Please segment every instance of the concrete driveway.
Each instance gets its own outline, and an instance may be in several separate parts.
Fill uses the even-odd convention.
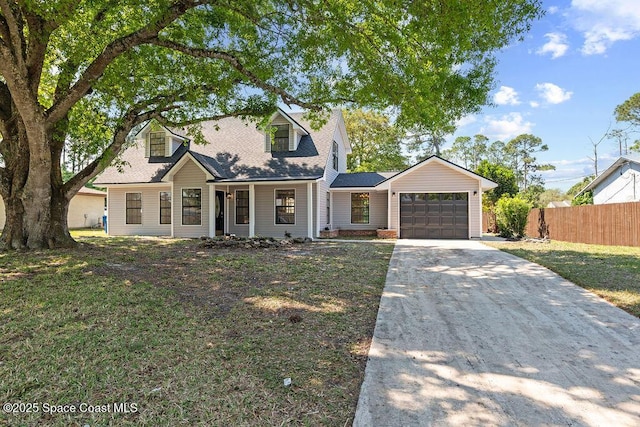
[[[360,396],[354,426],[580,426],[640,426],[640,320],[628,314],[540,266],[472,241],[398,240],[391,260]]]

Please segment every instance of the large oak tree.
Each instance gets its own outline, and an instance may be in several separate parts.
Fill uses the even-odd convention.
[[[428,1],[310,0],[0,0],[0,192],[5,204],[7,219],[0,243],[5,248],[35,248],[73,245],[66,222],[69,201],[82,186],[116,159],[134,129],[152,118],[166,125],[182,125],[228,116],[267,117],[279,102],[302,107],[318,115],[332,106],[361,106],[380,109],[393,108],[399,125],[437,128],[475,110],[487,100],[495,64],[494,52],[522,35],[541,12],[539,0],[506,0],[487,2],[451,0]],[[61,154],[66,143],[86,151],[92,161],[65,183],[62,178]]]

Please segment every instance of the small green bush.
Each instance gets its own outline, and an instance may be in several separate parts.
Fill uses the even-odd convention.
[[[533,206],[529,202],[518,196],[512,197],[504,196],[496,203],[496,220],[499,232],[502,237],[514,237],[519,238],[524,236],[526,226],[529,212]]]

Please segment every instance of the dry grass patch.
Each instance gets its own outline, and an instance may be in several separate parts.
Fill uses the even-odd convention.
[[[321,242],[276,249],[202,249],[193,240],[81,237],[82,246],[72,250],[0,254],[0,402],[38,402],[41,406],[36,414],[0,414],[0,424],[19,425],[340,425],[350,424],[354,414],[387,267],[393,244],[378,244]],[[120,402],[136,403],[135,413],[95,413],[45,414],[41,405],[109,405]],[[293,385],[285,387],[282,380],[291,377]]]
[[[524,242],[483,242],[488,245],[544,266],[586,289],[598,295],[635,316],[640,317],[640,248],[636,247],[592,245],[554,241],[547,243]]]

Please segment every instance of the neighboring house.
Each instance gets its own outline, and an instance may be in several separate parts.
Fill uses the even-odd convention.
[[[546,208],[552,208],[569,207],[571,206],[571,202],[567,200],[562,200],[564,201],[552,201],[547,204]]]
[[[481,238],[481,192],[496,187],[495,183],[461,167],[435,156],[399,173],[346,173],[346,159],[351,149],[341,111],[334,111],[324,126],[314,132],[301,113],[287,113],[280,110],[271,117],[271,124],[276,127],[274,136],[238,119],[230,118],[202,124],[201,130],[208,145],[196,145],[189,140],[183,130],[169,129],[150,123],[137,135],[137,143],[122,153],[123,167],[108,167],[95,181],[108,189],[108,234],[113,235],[162,235],[180,237],[212,236],[226,234],[282,237],[286,234],[316,238],[324,230],[340,229],[341,234],[374,231],[381,228],[398,231],[401,238]]]
[[[107,192],[97,190],[91,188],[83,187],[70,201],[67,218],[69,229],[93,227],[101,224],[105,209]],[[0,196],[0,230],[5,226],[6,216],[4,202]]]
[[[593,202],[595,205],[602,204],[619,203],[640,201],[640,155],[626,155],[619,158],[608,168],[581,191],[579,194],[591,190],[593,191]]]

